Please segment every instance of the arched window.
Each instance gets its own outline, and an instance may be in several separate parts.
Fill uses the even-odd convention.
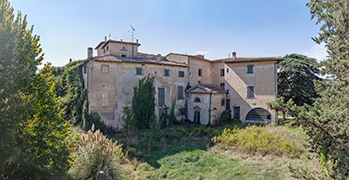
[[[200,98],[198,97],[197,96],[194,100],[194,102],[199,103],[201,102]]]
[[[246,116],[246,120],[255,121],[270,121],[271,119],[271,115],[266,109],[262,108],[255,108],[251,110],[250,110]]]
[[[127,50],[126,46],[122,46],[121,50],[123,51],[127,51]]]

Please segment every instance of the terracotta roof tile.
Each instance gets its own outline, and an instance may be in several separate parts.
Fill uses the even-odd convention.
[[[123,57],[111,55],[105,55],[101,56],[97,56],[92,58],[91,60],[93,60],[103,62],[120,62],[137,63],[156,64],[166,65],[175,66],[181,66],[186,67],[188,66],[184,63],[181,63],[177,62],[169,61],[165,58],[162,58],[161,61],[157,61],[154,57],[154,59],[150,58],[136,58]]]
[[[284,58],[279,56],[277,57],[240,57],[232,58],[220,59],[222,60],[226,63],[243,62],[260,61],[280,61],[284,59]]]

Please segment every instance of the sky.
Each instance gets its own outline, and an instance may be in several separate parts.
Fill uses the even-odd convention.
[[[108,39],[116,40],[131,41],[131,24],[135,29],[135,39],[142,45],[138,48],[140,52],[165,55],[172,52],[192,55],[203,54],[210,60],[226,58],[235,50],[238,57],[251,57],[282,56],[293,53],[303,54],[323,61],[327,54],[324,45],[318,45],[310,38],[318,36],[320,25],[316,25],[316,21],[311,19],[310,11],[306,4],[309,0],[122,0],[22,0],[9,0],[13,8],[27,15],[28,25],[34,25],[34,33],[40,36],[41,47],[45,53],[44,62],[50,62],[55,66],[63,66],[68,63],[70,58],[74,60],[86,59],[88,47],[96,47],[107,35]]]

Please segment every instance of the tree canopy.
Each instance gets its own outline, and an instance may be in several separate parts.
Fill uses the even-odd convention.
[[[290,54],[285,56],[283,61],[279,63],[278,84],[278,96],[284,97],[285,101],[287,101],[292,98],[296,104],[302,106],[304,103],[309,104],[313,104],[314,99],[318,97],[318,94],[315,89],[315,85],[314,81],[321,79],[317,76],[320,71],[317,67],[318,65],[316,59],[307,57],[303,55],[297,54]]]
[[[26,16],[23,17],[19,11],[16,16],[8,0],[0,0],[0,122],[0,128],[2,131],[0,146],[1,155],[0,164],[0,177],[3,179],[47,179],[54,174],[65,172],[69,167],[69,152],[63,141],[67,135],[69,127],[62,118],[62,110],[60,109],[58,100],[55,95],[54,88],[55,83],[51,73],[51,68],[49,63],[37,73],[38,67],[42,62],[44,55],[40,46],[40,37],[33,34],[33,25],[30,29],[26,20]]]

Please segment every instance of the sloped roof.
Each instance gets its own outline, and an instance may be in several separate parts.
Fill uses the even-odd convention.
[[[189,93],[212,93],[210,92],[215,93],[225,93],[225,89],[224,88],[217,85],[209,84],[197,84],[197,85],[193,87],[188,89],[189,90],[185,90]]]
[[[162,58],[161,61],[158,61],[154,58],[139,58],[135,57],[133,58],[127,57],[123,57],[112,55],[105,55],[101,56],[97,56],[90,59],[88,60],[91,60],[103,62],[123,62],[134,63],[157,64],[174,66],[179,66],[186,67],[188,66],[184,63],[175,62],[167,60],[166,58]]]
[[[220,59],[226,63],[231,63],[246,62],[263,61],[281,61],[285,58],[279,56],[275,57],[240,57],[232,58]]]
[[[104,48],[108,43],[120,43],[127,44],[131,44],[139,46],[142,44],[132,42],[122,41],[109,40],[105,42],[105,41],[100,42],[96,47],[95,50],[99,48],[101,45],[102,47],[100,48]]]

